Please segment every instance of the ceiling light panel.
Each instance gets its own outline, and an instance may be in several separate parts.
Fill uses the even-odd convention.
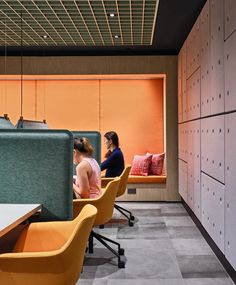
[[[152,43],[159,0],[0,0],[0,46],[102,46],[142,45],[151,45]]]

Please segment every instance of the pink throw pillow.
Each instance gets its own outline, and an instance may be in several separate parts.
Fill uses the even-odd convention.
[[[165,155],[165,153],[160,153],[162,154],[154,154],[152,155],[152,159],[150,168],[149,175],[162,175],[164,161]]]
[[[148,176],[149,170],[151,165],[152,155],[135,155],[133,160],[131,169],[130,174],[133,175]]]

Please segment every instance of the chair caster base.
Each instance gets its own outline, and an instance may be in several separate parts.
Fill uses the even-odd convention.
[[[130,220],[135,220],[135,217],[131,215],[130,218]]]
[[[133,222],[130,222],[129,220],[129,226],[132,227],[134,226]]]
[[[119,261],[118,263],[118,267],[121,268],[125,268],[125,262],[123,261]]]
[[[118,251],[119,255],[124,255],[124,249],[122,248],[120,248],[119,253]]]

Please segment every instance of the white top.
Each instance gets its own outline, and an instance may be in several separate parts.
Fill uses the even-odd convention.
[[[0,237],[15,227],[41,209],[41,205],[39,204],[0,204]]]

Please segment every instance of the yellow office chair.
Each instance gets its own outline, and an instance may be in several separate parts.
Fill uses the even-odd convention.
[[[115,200],[120,181],[120,178],[116,178],[112,180],[114,181],[109,182],[106,187],[98,198],[84,199],[77,199],[73,200],[74,218],[78,215],[83,207],[88,203],[93,205],[97,208],[98,212],[96,218],[94,222],[94,226],[98,226],[107,222],[112,218]],[[117,256],[118,260],[118,268],[125,268],[125,263],[121,260],[120,256],[124,254],[124,249],[120,247],[119,243],[97,233],[92,230],[89,239],[89,253],[93,253],[93,238],[95,238],[99,241],[113,253]],[[109,242],[118,246],[118,251],[114,250],[107,242]]]
[[[17,285],[75,285],[79,277],[82,268],[87,241],[93,225],[97,211],[95,207],[91,205],[86,205],[81,211],[79,215],[72,221],[62,221],[50,222],[32,223],[24,229],[16,243],[13,253],[0,254],[0,284]]]
[[[120,197],[121,196],[125,193],[127,186],[128,179],[131,168],[131,165],[127,165],[123,171],[120,176],[120,184],[117,193],[116,197]],[[116,210],[117,210],[128,219],[129,226],[133,226],[133,222],[132,222],[135,218],[132,214],[131,212],[124,208],[115,204],[114,206]],[[107,184],[107,183],[113,180],[115,178],[106,177],[102,177],[101,179],[103,189]],[[128,212],[129,216],[127,214]]]

